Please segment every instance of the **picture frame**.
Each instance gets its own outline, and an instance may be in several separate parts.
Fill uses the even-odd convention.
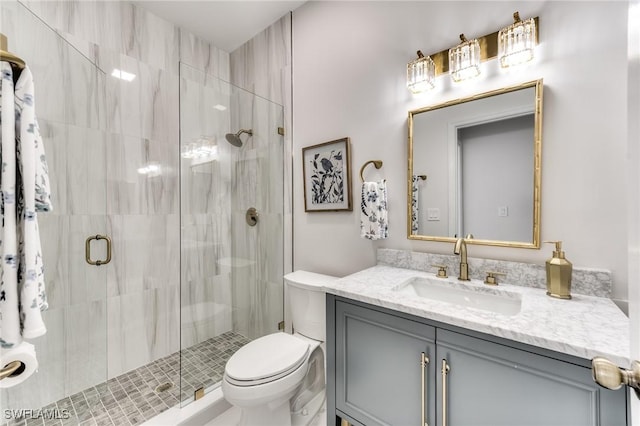
[[[352,211],[351,171],[350,162],[350,139],[347,137],[315,145],[302,148],[304,190],[305,212],[323,212]]]

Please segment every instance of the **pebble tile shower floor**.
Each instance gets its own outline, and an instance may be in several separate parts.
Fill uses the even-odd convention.
[[[15,419],[5,424],[9,426],[53,425],[112,426],[137,425],[142,423],[182,401],[192,398],[196,389],[202,387],[206,388],[222,380],[225,364],[232,354],[250,340],[234,332],[228,332],[111,379],[96,386],[70,396],[37,410],[27,411],[22,419]],[[172,385],[169,389],[162,391],[156,388],[167,383]],[[50,419],[46,417],[67,417],[63,419]]]

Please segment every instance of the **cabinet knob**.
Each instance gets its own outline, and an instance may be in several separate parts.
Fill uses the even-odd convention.
[[[592,359],[592,374],[593,380],[601,386],[608,389],[613,390],[619,389],[623,385],[634,388],[636,395],[640,398],[640,361],[633,361],[631,365],[631,369],[626,369],[620,368],[614,363],[603,357],[596,357]]]
[[[439,278],[446,278],[448,277],[447,272],[447,268],[449,268],[445,265],[439,264],[433,264],[432,267],[437,268],[438,268],[436,275]]]

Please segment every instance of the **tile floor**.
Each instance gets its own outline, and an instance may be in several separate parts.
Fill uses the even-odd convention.
[[[201,387],[207,388],[221,380],[226,362],[232,354],[250,340],[234,332],[228,332],[111,379],[105,382],[75,394],[42,408],[15,413],[17,418],[4,424],[8,426],[54,425],[113,426],[138,425],[182,401],[187,401],[192,398],[195,390]],[[163,385],[169,388],[163,391],[157,388]]]

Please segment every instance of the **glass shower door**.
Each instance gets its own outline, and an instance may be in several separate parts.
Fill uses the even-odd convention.
[[[34,76],[36,112],[48,162],[53,208],[51,212],[38,213],[46,287],[49,309],[42,313],[47,330],[44,336],[29,340],[35,347],[39,370],[22,382],[0,390],[1,423],[9,422],[57,419],[73,424],[102,419],[107,416],[105,407],[100,402],[100,397],[106,390],[107,364],[107,271],[112,265],[91,265],[86,262],[87,237],[107,234],[105,149],[107,141],[105,74],[89,60],[18,2],[1,2],[0,7],[1,27],[9,42],[9,50],[24,59]],[[107,256],[107,239],[89,241],[92,261],[105,261]]]
[[[235,351],[252,339],[278,330],[278,324],[283,318],[283,213],[284,195],[283,107],[181,63],[180,71],[181,239],[181,402],[187,403],[193,400],[197,390],[207,390],[217,386],[222,378],[226,362]]]

